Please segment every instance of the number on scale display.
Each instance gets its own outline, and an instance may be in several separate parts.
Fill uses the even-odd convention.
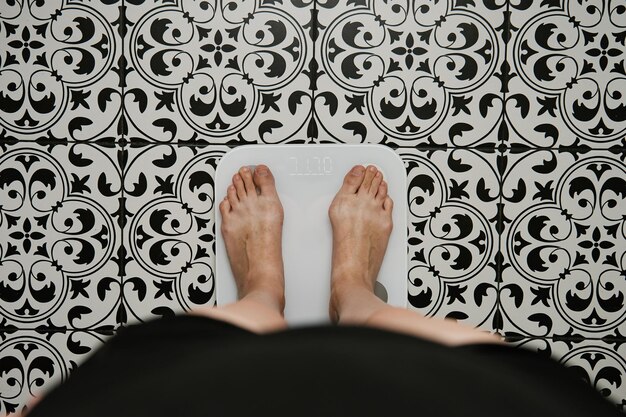
[[[289,175],[294,176],[315,176],[332,175],[333,167],[333,163],[332,158],[328,156],[322,157],[307,157],[303,158],[291,157],[289,159]]]

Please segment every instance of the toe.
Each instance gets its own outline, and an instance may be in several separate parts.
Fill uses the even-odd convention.
[[[243,200],[246,196],[246,191],[243,180],[239,174],[240,173],[238,173],[233,176],[233,184],[236,190],[236,191],[239,201]]]
[[[234,186],[230,185],[228,188],[227,193],[227,197],[230,207],[235,207],[239,202],[239,200],[237,196],[237,192]]]
[[[371,165],[367,167],[363,181],[358,191],[360,194],[363,193],[368,193],[372,185],[372,182],[374,178],[377,171],[376,167],[372,165]]]
[[[348,172],[344,178],[344,181],[340,192],[354,194],[359,188],[363,181],[365,169],[362,165],[356,165]]]
[[[386,182],[382,181],[379,186],[376,195],[376,199],[380,201],[384,201],[387,196],[388,186]]]
[[[369,190],[369,194],[375,197],[377,193],[380,185],[382,183],[383,179],[382,173],[379,170],[375,175],[372,181],[372,183]]]
[[[393,208],[393,200],[389,197],[387,196],[384,201],[383,205],[383,209],[386,211],[391,212]]]
[[[266,165],[257,165],[254,172],[253,180],[256,185],[260,190],[260,195],[276,195],[275,181],[273,175],[270,170]]]
[[[230,213],[231,207],[227,196],[219,205],[219,209],[222,216],[223,217],[225,217]]]
[[[252,176],[252,172],[249,167],[245,166],[240,169],[239,174],[243,180],[244,185],[245,189],[247,195],[255,197],[257,195],[256,190],[255,184],[254,184]]]

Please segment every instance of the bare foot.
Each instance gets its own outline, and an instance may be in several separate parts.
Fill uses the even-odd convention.
[[[382,173],[373,166],[364,167],[358,164],[345,176],[343,184],[329,208],[329,215],[333,230],[333,241],[330,312],[331,319],[335,322],[340,319],[344,296],[355,289],[364,290],[373,293],[375,284],[385,253],[392,229],[392,215],[393,201],[387,194],[387,185],[383,180]]]
[[[254,294],[274,305],[282,315],[284,308],[284,269],[282,255],[282,231],[284,212],[275,187],[274,177],[266,165],[258,165],[253,172],[247,167],[243,167],[233,176],[233,180],[227,191],[227,197],[220,203],[219,207],[222,217],[222,225],[221,229],[230,263],[237,286],[239,299]]]

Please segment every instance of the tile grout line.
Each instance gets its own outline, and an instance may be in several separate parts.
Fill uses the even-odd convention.
[[[626,147],[618,146],[614,146],[610,148],[601,148],[578,146],[540,147],[529,147],[521,151],[510,146],[504,146],[505,151],[509,151],[514,150],[518,153],[542,151],[554,151],[561,152],[569,150],[581,150],[597,152],[608,152],[617,155],[612,149],[618,149],[626,151]],[[444,145],[438,146],[428,145],[422,146],[419,145],[415,146],[400,146],[390,147],[391,149],[410,150],[424,151],[433,150],[469,150],[486,151],[481,145],[463,146],[452,146]],[[206,142],[201,144],[197,143],[188,143],[183,141],[161,142],[154,142],[144,141],[141,146],[151,146],[166,145],[171,146],[192,147],[222,146],[232,148],[247,145],[243,144],[213,143]],[[87,144],[91,143],[97,145],[99,145],[94,141],[66,140],[68,144]],[[22,143],[34,143],[54,144],[55,140],[37,141],[19,141]],[[493,153],[501,152],[494,147],[488,149]],[[119,145],[122,140],[119,139],[114,142]],[[4,140],[0,139],[0,143],[6,143]],[[125,149],[129,146],[125,143],[124,147]],[[615,159],[620,159],[618,155]],[[371,143],[375,145],[380,143]],[[343,143],[336,143],[339,145]]]
[[[316,60],[317,46],[317,39],[319,35],[318,12],[317,8],[318,0],[313,0],[312,19],[312,34],[313,32],[312,42],[313,47],[312,54],[312,60]],[[318,72],[319,71],[315,70],[315,74],[312,74],[314,82],[310,84],[311,94],[311,102],[312,106],[311,111],[311,115],[313,123],[317,124],[316,102],[315,97],[316,99],[317,81]],[[321,122],[317,130],[317,137],[313,139],[319,140],[319,132],[319,128],[321,128]],[[321,66],[321,62],[317,64]]]
[[[498,235],[498,260],[496,263],[496,271],[497,311],[500,316],[500,324],[501,329],[495,329],[499,333],[504,334],[504,320],[505,314],[503,314],[501,302],[501,287],[503,272],[503,264],[502,239],[504,231],[503,222],[504,217],[503,213],[504,209],[503,197],[504,179],[504,175],[498,167],[497,157],[500,157],[502,161],[504,157],[504,152],[501,147],[496,158],[496,169],[498,173],[498,179],[499,187],[496,211],[497,215]],[[508,64],[508,41],[510,26],[509,10],[510,0],[507,0],[504,15],[506,20],[505,25],[505,32],[508,39],[504,44],[504,62]],[[506,98],[507,88],[502,88],[502,103],[501,124],[506,123]],[[500,138],[496,139],[502,144]]]
[[[126,76],[127,67],[126,62],[126,50],[125,46],[126,38],[126,0],[121,0],[122,6],[122,14],[121,18],[122,30],[121,42],[123,62],[124,60],[121,88],[122,97],[121,106],[121,115],[123,122],[121,134],[122,138],[121,151],[121,162],[120,166],[121,182],[121,201],[120,214],[121,218],[120,243],[120,248],[124,248],[125,243],[126,219],[125,173],[127,159],[126,148],[127,144],[126,131],[127,127],[126,120],[125,102]],[[120,307],[124,302],[124,282],[126,267],[126,255],[124,250],[120,250],[118,272],[120,280],[120,292],[119,299]],[[116,319],[114,327],[114,334],[116,334],[119,327]]]

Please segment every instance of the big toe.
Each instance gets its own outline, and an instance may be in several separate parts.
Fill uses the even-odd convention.
[[[365,172],[365,168],[361,165],[356,165],[348,172],[344,178],[344,181],[340,192],[355,194],[363,182]]]
[[[254,171],[254,176],[253,178],[255,185],[259,188],[261,195],[276,195],[275,181],[273,175],[270,170],[266,165],[257,165]]]

